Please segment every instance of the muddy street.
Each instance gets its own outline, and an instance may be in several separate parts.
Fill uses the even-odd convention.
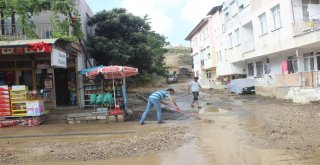
[[[176,90],[175,98],[179,106],[185,113],[198,115],[201,119],[195,119],[194,117],[172,111],[169,107],[163,106],[163,117],[167,123],[157,125],[155,110],[149,115],[145,125],[141,125],[137,122],[139,115],[132,121],[123,122],[97,123],[66,124],[62,123],[47,123],[37,127],[13,127],[0,129],[0,164],[63,164],[67,165],[80,164],[141,164],[174,165],[178,164],[191,165],[197,164],[206,165],[231,165],[235,164],[248,165],[255,165],[259,164],[266,165],[287,165],[320,164],[320,112],[318,104],[301,105],[282,100],[278,100],[252,95],[236,95],[223,90],[205,90],[200,93],[201,108],[191,108],[190,103],[192,96],[187,94],[186,83],[168,85]],[[131,109],[137,114],[141,114],[145,107],[145,103],[133,95],[129,100]],[[137,90],[146,93],[151,92],[152,89]]]

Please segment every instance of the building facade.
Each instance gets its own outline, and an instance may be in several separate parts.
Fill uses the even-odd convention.
[[[217,76],[217,52],[214,45],[218,42],[218,37],[213,34],[220,30],[218,25],[220,21],[219,12],[222,6],[216,6],[211,9],[205,18],[202,19],[186,38],[186,40],[190,41],[191,48],[192,52],[191,53],[193,60],[194,76],[199,77],[199,81],[203,86],[207,86],[213,83]]]
[[[220,20],[221,31],[214,31],[211,35],[219,38],[214,47],[217,52],[217,65],[216,69],[217,81],[227,82],[232,79],[249,77],[257,79],[257,86],[274,87],[287,87],[289,92],[296,87],[303,88],[314,88],[320,86],[320,30],[320,0],[227,0],[222,5],[222,9],[216,15],[220,16]],[[202,68],[195,64],[195,70]],[[208,42],[207,44],[213,44]]]

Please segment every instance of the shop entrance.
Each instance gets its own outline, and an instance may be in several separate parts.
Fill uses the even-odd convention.
[[[74,68],[62,69],[64,68],[55,68],[54,71],[55,81],[56,101],[56,105],[59,106],[77,105],[76,90],[76,77],[75,73]]]
[[[33,90],[32,74],[32,70],[23,70],[21,71],[17,71],[18,77],[18,84],[27,86],[28,88],[28,90]]]

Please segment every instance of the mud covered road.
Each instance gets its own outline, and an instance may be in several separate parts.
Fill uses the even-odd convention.
[[[156,123],[155,109],[150,115],[145,125],[141,126],[137,121],[143,111],[145,102],[132,94],[128,99],[130,109],[134,111],[135,120],[126,122],[94,123],[85,123],[69,125],[62,123],[47,123],[37,127],[13,127],[0,129],[0,164],[55,164],[78,165],[87,164],[94,165],[114,163],[121,164],[190,165],[198,164],[205,165],[300,165],[320,165],[320,109],[317,103],[304,105],[294,104],[288,101],[268,98],[251,95],[236,95],[223,90],[205,90],[200,93],[202,109],[191,108],[190,103],[192,96],[187,94],[186,83],[169,85],[176,90],[176,99],[178,104],[184,112],[193,113],[200,116],[200,120],[177,113],[164,106],[163,115],[166,123],[160,125]],[[141,93],[149,93],[155,89],[147,88],[135,90]]]

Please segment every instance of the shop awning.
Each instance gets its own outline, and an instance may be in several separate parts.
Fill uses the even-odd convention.
[[[25,46],[29,45],[29,44],[41,42],[47,43],[52,45],[56,43],[59,39],[57,38],[52,38],[50,39],[41,39],[25,40],[21,40],[5,41],[0,41],[0,48],[9,48]]]

